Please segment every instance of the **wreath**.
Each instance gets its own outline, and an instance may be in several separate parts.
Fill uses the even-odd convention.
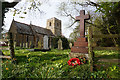
[[[69,67],[70,66],[74,66],[82,64],[84,64],[88,61],[87,60],[85,57],[81,57],[79,58],[71,58],[68,62]]]
[[[68,62],[69,67],[70,66],[74,66],[82,64],[81,63],[81,61],[77,58],[71,58]]]

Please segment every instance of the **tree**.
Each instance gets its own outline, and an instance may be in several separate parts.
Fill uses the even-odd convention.
[[[18,9],[19,8],[13,7],[17,4],[19,3],[17,2],[11,2],[13,3],[6,2],[2,2],[2,6],[1,4],[2,8],[2,27],[4,24],[5,13],[7,13],[10,9],[11,8],[15,9],[14,10],[13,12],[14,12],[13,16],[16,16],[14,15],[22,13],[27,14],[27,10],[32,11],[36,11],[37,10],[41,13],[39,14],[44,13],[39,9],[39,5],[40,6],[44,3],[48,3],[46,2],[50,0],[43,0],[45,1],[37,0],[26,0],[25,4],[26,3],[30,4],[29,5],[28,7],[24,6],[22,6],[22,7]],[[22,15],[20,18],[24,18]],[[14,1],[15,1],[16,0],[14,0]]]
[[[70,40],[74,42],[75,40],[76,42],[76,40],[80,35],[79,31],[80,33],[79,28],[79,26],[76,26],[76,27],[70,35],[69,38],[70,36]]]
[[[3,7],[1,8],[2,10],[1,9],[2,13],[1,11],[2,15],[0,17],[2,20],[1,19],[2,24],[0,26],[0,35],[3,29],[2,27],[4,24],[5,13],[9,12],[8,11],[8,8],[14,7],[18,2],[14,2],[10,3],[6,2],[1,2],[0,0],[0,7]]]
[[[93,7],[97,9],[93,11],[92,12],[94,12],[94,14],[98,14],[98,16],[93,17],[94,15],[91,17],[92,19],[88,21],[85,22],[88,23],[89,26],[93,26],[97,28],[95,28],[94,29],[98,28],[96,29],[98,29],[102,32],[100,33],[107,34],[119,34],[120,32],[120,19],[118,15],[120,14],[120,2],[98,2],[96,3],[89,0],[85,2],[84,3],[78,2],[62,3],[59,7],[59,11],[61,12],[60,15],[71,18],[73,20],[73,24],[68,26],[70,27],[76,22],[73,16],[74,16],[73,13],[77,13],[77,15],[80,10],[80,7],[78,10],[78,7],[83,6],[83,7],[87,6],[90,7],[88,6],[93,6]],[[115,46],[117,46],[118,42],[117,44],[118,41],[117,40],[113,38],[112,40]],[[72,6],[72,9],[74,9],[75,10],[68,9],[71,7],[66,7],[69,5],[67,4],[71,5],[69,4],[73,4],[71,6]],[[90,10],[90,15],[91,15],[91,11]],[[76,10],[75,12],[73,11]],[[73,12],[70,12],[71,11]],[[100,18],[97,18],[98,17]]]
[[[120,16],[119,18],[120,12],[120,2],[103,2],[105,3],[102,2],[101,4],[100,2],[96,12],[98,11],[104,14],[102,16],[103,22],[102,26],[104,27],[100,27],[102,32],[102,33],[107,34],[119,34],[120,32],[120,26],[119,28],[120,24]],[[115,46],[118,46],[118,43],[120,46],[119,42],[119,39],[112,38],[112,40]]]
[[[32,11],[32,13],[36,13],[36,11],[39,11],[40,14],[44,12],[42,11],[41,11],[39,7],[44,3],[47,3],[48,0],[43,0],[45,1],[39,0],[25,0],[27,1],[23,1],[23,6],[19,7],[21,8],[14,7],[13,13],[14,12],[13,16],[16,16],[14,15],[22,13],[27,14],[28,10],[29,12]],[[24,18],[22,15],[20,18]],[[27,5],[27,6],[26,7],[26,5]]]

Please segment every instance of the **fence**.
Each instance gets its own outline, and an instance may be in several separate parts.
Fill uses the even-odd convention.
[[[94,54],[93,50],[120,50],[120,48],[118,47],[102,47],[94,46],[93,42],[94,44],[94,39],[99,38],[116,38],[120,37],[120,35],[116,34],[106,35],[101,34],[103,35],[93,35],[92,33],[92,29],[90,26],[88,29],[88,44],[89,52],[90,60],[89,58],[90,64],[91,73],[93,71],[94,61]]]

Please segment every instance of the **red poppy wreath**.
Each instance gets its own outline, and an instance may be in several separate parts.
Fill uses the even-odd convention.
[[[70,66],[74,66],[82,64],[85,64],[87,61],[88,60],[84,57],[80,57],[82,58],[71,58],[68,62],[69,67]]]
[[[70,66],[74,66],[82,64],[81,63],[81,61],[77,58],[71,58],[68,62],[69,67]]]

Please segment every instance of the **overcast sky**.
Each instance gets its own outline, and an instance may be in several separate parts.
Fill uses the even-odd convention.
[[[28,24],[30,24],[30,22],[34,25],[41,26],[39,27],[44,27],[44,28],[46,27],[46,23],[47,19],[54,17],[55,17],[61,20],[62,22],[62,33],[65,37],[69,38],[69,36],[73,29],[69,28],[67,28],[68,26],[67,27],[66,22],[68,22],[68,19],[64,17],[62,17],[58,15],[57,16],[56,10],[57,12],[57,7],[60,2],[61,1],[51,1],[48,3],[43,4],[40,6],[40,10],[44,12],[45,13],[40,14],[39,11],[35,12],[34,11],[32,12],[27,11],[27,14],[22,14],[22,13],[14,15],[16,16],[13,16],[13,11],[12,13],[11,9],[8,13],[5,14],[6,18],[5,19],[5,29],[8,30],[9,30],[11,23],[13,19],[13,17],[14,17],[14,20],[17,21]],[[19,8],[18,9],[22,7],[22,6],[26,6],[27,8],[27,3],[25,3],[25,0],[22,0],[22,1],[18,3],[15,7],[15,8]],[[24,18],[19,18],[21,17],[26,17]]]

